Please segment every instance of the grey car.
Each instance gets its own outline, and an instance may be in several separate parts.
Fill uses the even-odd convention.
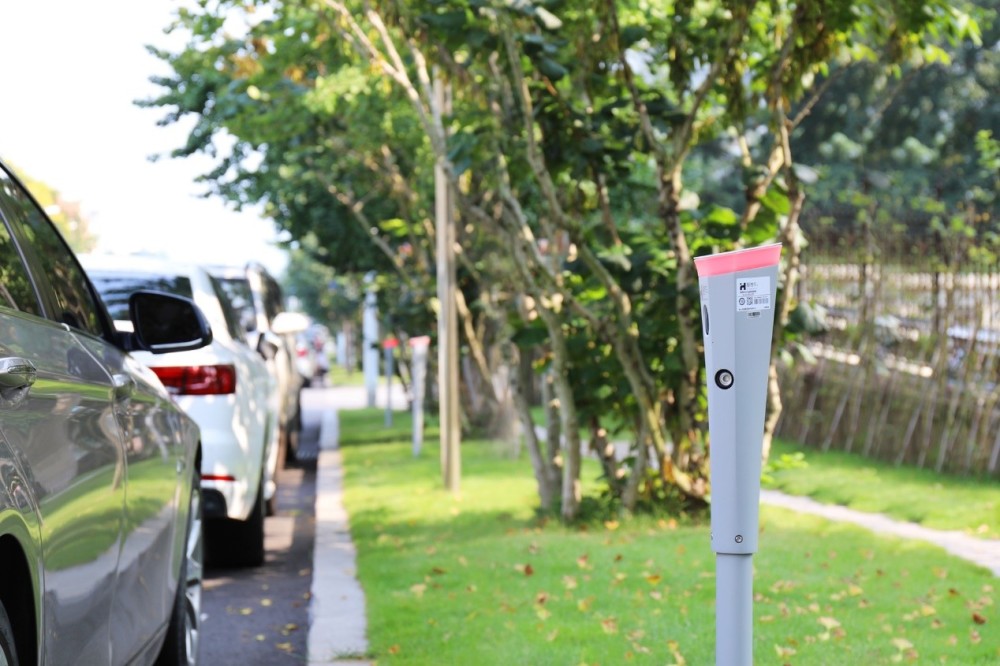
[[[204,316],[190,300],[153,291],[137,293],[129,306],[134,332],[118,334],[79,263],[51,222],[9,170],[0,163],[0,564],[0,664],[196,664],[203,562],[198,426],[176,406],[158,378],[128,353],[137,349],[160,353],[204,346],[212,337]]]

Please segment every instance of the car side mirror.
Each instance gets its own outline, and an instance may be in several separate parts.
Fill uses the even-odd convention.
[[[270,361],[277,357],[281,340],[272,334],[265,334],[258,337],[257,351],[265,360]]]
[[[274,318],[270,327],[273,332],[279,335],[283,335],[300,332],[306,330],[309,326],[311,322],[307,316],[301,313],[295,312],[284,311],[277,314]]]
[[[213,337],[210,325],[199,307],[190,299],[162,292],[139,290],[129,296],[129,312],[133,327],[129,348],[143,350],[158,354],[198,349],[211,343]]]

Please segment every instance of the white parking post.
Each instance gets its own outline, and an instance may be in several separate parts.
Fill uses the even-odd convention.
[[[424,406],[423,406],[429,345],[430,341],[429,336],[410,337],[409,343],[412,348],[412,371],[411,375],[412,397],[412,445],[414,457],[418,457],[421,451],[423,439],[424,421]]]
[[[716,554],[716,666],[753,666],[752,555],[757,551],[762,443],[780,244],[771,245],[701,257],[695,260],[700,285],[706,369],[711,456],[710,461],[712,547]]]
[[[367,397],[367,408],[375,407],[379,370],[378,330],[377,309],[377,299],[374,289],[371,285],[374,281],[374,273],[368,273],[365,278],[365,282],[369,284],[364,302],[362,328],[363,345],[362,358],[363,372]]]

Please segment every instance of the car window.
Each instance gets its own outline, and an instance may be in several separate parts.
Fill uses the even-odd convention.
[[[24,312],[36,315],[41,315],[41,309],[29,276],[19,253],[5,224],[0,221],[0,305]]]
[[[232,307],[237,314],[241,325],[247,331],[256,331],[256,311],[254,306],[253,297],[250,285],[246,278],[217,278],[219,287],[225,292]]]
[[[47,296],[46,288],[51,290],[54,312],[49,313],[49,318],[95,335],[101,335],[103,331],[99,306],[91,292],[85,275],[68,246],[48,219],[31,198],[4,170],[0,169],[0,182],[3,190],[8,221],[28,242],[24,250],[32,256],[25,257],[31,265],[39,267],[49,284],[39,286]]]
[[[219,301],[230,336],[235,340],[245,343],[247,342],[244,328],[241,324],[240,320],[240,316],[234,307],[220,280],[214,277],[210,276],[210,280],[214,291]]]
[[[174,275],[169,276],[149,274],[145,275],[127,274],[94,270],[89,272],[91,279],[104,301],[109,313],[114,320],[129,320],[129,296],[134,292],[140,290],[149,290],[160,291],[193,299],[193,292],[190,279],[184,276]]]

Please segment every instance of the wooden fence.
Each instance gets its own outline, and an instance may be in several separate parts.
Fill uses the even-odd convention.
[[[1000,274],[993,272],[967,273],[927,273],[896,266],[867,266],[828,263],[807,266],[797,298],[826,308],[828,330],[805,337],[792,363],[781,364],[782,391],[784,408],[777,434],[818,448],[851,451],[893,462],[955,473],[1000,477],[1000,314]]]

